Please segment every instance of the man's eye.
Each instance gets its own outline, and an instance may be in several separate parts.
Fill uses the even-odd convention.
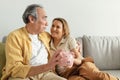
[[[44,17],[41,19],[45,20],[48,18]]]
[[[44,20],[47,20],[47,16],[45,16],[41,18]]]

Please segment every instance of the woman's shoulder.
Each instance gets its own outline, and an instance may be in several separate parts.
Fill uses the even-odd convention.
[[[68,40],[75,40],[75,38],[73,36],[69,35],[65,38]]]

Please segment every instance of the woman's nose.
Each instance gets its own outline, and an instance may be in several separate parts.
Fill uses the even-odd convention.
[[[56,29],[56,27],[53,27],[54,32]]]

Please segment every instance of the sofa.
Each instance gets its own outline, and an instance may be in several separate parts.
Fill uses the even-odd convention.
[[[93,58],[96,66],[102,71],[106,72],[119,78],[120,80],[120,36],[89,36],[85,35],[82,37],[77,37],[76,40],[80,43],[81,53],[84,56],[82,57],[87,57],[89,56]]]
[[[2,69],[5,64],[5,44],[1,42],[0,43],[0,80],[1,80],[2,73]]]
[[[76,39],[78,43],[79,42],[80,43],[81,53],[84,57],[85,57],[89,56],[93,58],[96,65],[99,69],[103,71],[113,75],[119,78],[120,80],[120,37],[118,36],[89,36],[85,35],[81,37],[77,37]],[[5,65],[5,47],[4,43],[1,42],[0,45],[0,79],[1,77],[2,74],[1,74],[3,66]]]

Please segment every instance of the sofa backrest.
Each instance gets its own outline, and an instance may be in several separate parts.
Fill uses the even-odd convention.
[[[5,47],[4,43],[0,43],[0,79],[2,75],[2,69],[5,64]]]
[[[83,51],[84,57],[91,56],[94,60],[97,67],[101,69],[120,69],[120,37],[114,37],[110,36],[112,37],[106,36],[83,36]]]

